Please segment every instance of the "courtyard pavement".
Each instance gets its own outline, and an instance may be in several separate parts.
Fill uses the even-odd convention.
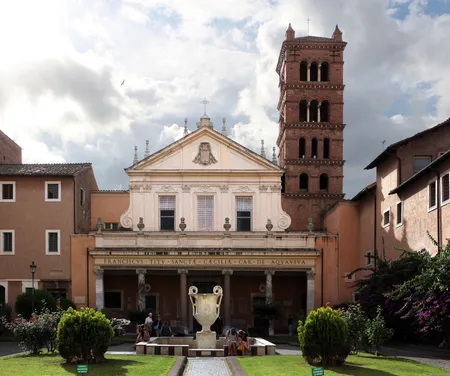
[[[18,342],[0,342],[0,357],[16,354],[22,352],[24,351],[19,347]]]

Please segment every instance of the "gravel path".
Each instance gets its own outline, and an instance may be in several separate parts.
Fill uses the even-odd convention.
[[[184,372],[182,376],[232,376],[226,362],[224,358],[188,358],[188,362]]]

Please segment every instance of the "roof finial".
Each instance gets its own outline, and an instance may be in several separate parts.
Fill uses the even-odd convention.
[[[223,120],[222,129],[221,133],[223,134],[221,135],[227,136],[227,130],[226,119],[224,116]]]
[[[261,150],[260,155],[264,158],[266,158],[265,150],[264,145],[264,140],[261,140]]]
[[[188,133],[188,127],[187,122],[188,124],[188,120],[186,117],[184,120],[184,131],[183,135],[186,136]]]
[[[287,31],[286,29],[285,38],[287,40],[293,40],[295,37],[295,32],[292,27],[290,22]]]
[[[144,156],[144,158],[148,157],[150,155],[149,148],[149,140],[146,140],[146,146]]]
[[[336,27],[333,33],[332,38],[333,39],[338,41],[342,41],[342,32],[339,28],[337,24]]]
[[[308,17],[306,20],[308,24],[308,34],[307,34],[309,37],[310,33],[310,24],[311,20],[309,16]]]
[[[208,115],[206,113],[206,106],[209,102],[205,97],[204,100],[201,102],[199,103],[202,103],[204,106],[204,115],[201,117],[206,117],[207,119]]]
[[[133,164],[139,163],[138,162],[138,148],[136,145],[134,148],[135,154],[134,152],[134,157]]]
[[[278,164],[277,163],[276,149],[277,148],[273,147],[272,161],[274,164]]]

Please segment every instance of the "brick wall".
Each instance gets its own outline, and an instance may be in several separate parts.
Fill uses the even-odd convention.
[[[0,164],[22,164],[22,149],[11,139],[4,133],[0,129]]]

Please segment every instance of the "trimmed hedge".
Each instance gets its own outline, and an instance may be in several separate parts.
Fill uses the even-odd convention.
[[[348,343],[348,329],[347,324],[341,315],[339,311],[335,310],[330,307],[323,307],[309,313],[304,323],[300,321],[297,329],[299,342],[304,359],[311,365],[342,365],[351,351]]]

